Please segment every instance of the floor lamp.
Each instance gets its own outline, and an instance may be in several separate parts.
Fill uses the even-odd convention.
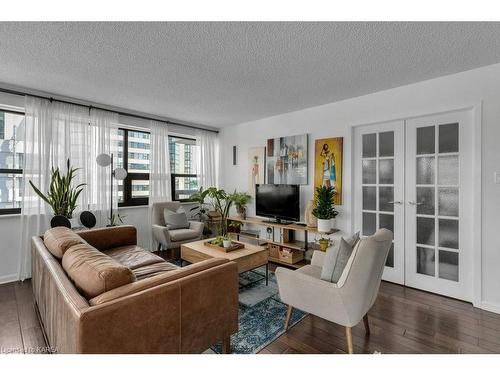
[[[105,153],[97,155],[96,161],[98,165],[102,167],[106,167],[111,166],[110,171],[110,224],[113,220],[113,178],[120,180],[124,180],[127,175],[127,171],[123,168],[118,168],[114,169],[114,165],[113,154],[110,155]]]

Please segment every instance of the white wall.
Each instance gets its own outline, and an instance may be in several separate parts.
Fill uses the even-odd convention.
[[[223,129],[221,133],[222,157],[222,186],[228,190],[248,190],[248,168],[247,155],[249,147],[264,146],[267,138],[306,133],[309,133],[309,185],[301,188],[301,206],[303,211],[306,200],[312,197],[314,140],[323,137],[344,137],[344,183],[343,188],[344,202],[336,224],[341,230],[352,231],[351,204],[351,126],[428,114],[475,105],[482,102],[482,235],[482,295],[478,297],[482,307],[500,313],[500,278],[497,273],[500,268],[500,242],[497,237],[500,226],[500,185],[495,185],[493,181],[494,171],[500,171],[500,68],[499,64],[380,92],[356,98],[241,124]],[[232,145],[238,146],[238,166],[232,166]]]

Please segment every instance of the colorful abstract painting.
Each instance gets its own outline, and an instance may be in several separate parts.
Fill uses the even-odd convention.
[[[334,201],[336,205],[342,205],[342,174],[343,152],[343,138],[341,137],[334,138],[320,139],[315,141],[315,167],[314,187],[323,186],[323,185],[335,187],[336,193]]]
[[[308,134],[291,136],[269,139],[267,141],[267,158],[266,165],[267,183],[272,184],[290,184],[307,185],[308,181]]]
[[[255,196],[255,184],[265,184],[265,147],[254,147],[249,149],[248,157],[249,183],[249,193],[253,196]]]

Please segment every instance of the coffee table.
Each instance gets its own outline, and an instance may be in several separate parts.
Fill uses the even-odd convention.
[[[268,285],[268,249],[265,247],[244,243],[245,248],[227,252],[205,245],[204,243],[211,239],[206,239],[181,245],[181,259],[189,262],[194,263],[213,258],[223,258],[237,263],[239,274],[250,271],[262,266],[266,265],[266,285]]]

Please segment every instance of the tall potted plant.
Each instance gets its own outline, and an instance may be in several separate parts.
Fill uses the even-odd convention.
[[[209,218],[208,211],[209,213],[209,207],[205,201],[209,191],[207,190],[203,190],[202,186],[198,191],[190,196],[190,201],[196,204],[194,208],[193,206],[190,210],[195,218],[197,218],[200,222],[204,223],[203,235],[208,235],[210,231],[207,226],[207,222]]]
[[[228,194],[222,189],[218,189],[215,187],[211,187],[207,189],[207,196],[210,200],[210,202],[214,208],[220,216],[219,227],[219,236],[227,236],[227,219],[229,215],[229,212],[233,202]]]
[[[76,202],[83,189],[86,184],[83,183],[73,187],[73,181],[79,168],[72,168],[69,158],[67,161],[67,170],[66,174],[61,173],[59,167],[55,170],[52,166],[51,173],[51,177],[48,194],[42,193],[33,183],[31,180],[29,182],[35,193],[51,207],[54,215],[61,215],[71,220],[73,213],[77,206]]]
[[[338,211],[336,211],[334,205],[333,201],[335,193],[334,187],[330,186],[321,186],[316,188],[315,193],[315,200],[316,206],[312,212],[314,216],[318,219],[318,232],[329,232],[332,226],[332,220],[338,215]]]
[[[229,199],[232,200],[235,206],[237,214],[238,219],[245,219],[246,217],[246,205],[250,202],[251,198],[251,194],[250,196],[247,192],[236,192],[236,190],[231,194],[229,195]]]

